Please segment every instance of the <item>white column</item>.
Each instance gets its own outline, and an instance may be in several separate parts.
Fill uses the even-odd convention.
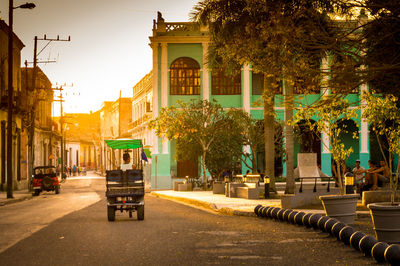
[[[322,59],[322,63],[321,65],[322,71],[324,74],[322,78],[322,92],[323,96],[328,95],[329,93],[328,83],[329,77],[329,63],[328,58],[327,56]],[[321,132],[322,136],[322,145],[323,143],[322,153],[330,153],[329,150],[330,142],[329,137],[326,132]]]
[[[168,61],[167,43],[161,43],[161,107],[167,107],[168,105],[168,64],[167,59]]]
[[[207,42],[203,42],[202,44],[203,50],[203,55],[202,59],[203,63],[202,76],[203,80],[202,84],[203,94],[203,100],[209,100],[210,96],[209,79],[208,59],[208,49],[209,45]]]
[[[366,119],[362,119],[361,121],[360,130],[360,140],[361,146],[360,153],[369,153],[368,148],[368,123]],[[367,84],[365,83],[360,86],[360,88],[361,94],[367,91]],[[362,99],[361,102],[361,114],[363,113],[364,109],[364,107],[366,104],[365,100]]]
[[[323,74],[321,84],[322,94],[325,95],[329,94],[328,82],[329,80],[329,60],[328,56],[322,57],[321,68]]]
[[[330,153],[329,149],[330,143],[329,137],[326,132],[322,132],[322,142],[323,144],[322,153]]]
[[[245,64],[243,67],[243,108],[245,112],[250,113],[250,68],[248,64]]]
[[[168,107],[168,60],[167,43],[161,43],[161,107]],[[167,155],[168,151],[168,140],[165,138],[163,138],[162,143],[162,153]]]
[[[169,142],[167,138],[163,137],[162,142],[162,153],[164,154],[168,154],[168,146]]]
[[[152,90],[153,96],[152,94],[153,100],[152,98],[153,104],[152,102],[153,108],[153,114],[152,112],[153,119],[157,117],[159,113],[159,106],[158,97],[159,93],[158,82],[158,49],[159,45],[158,43],[154,43],[152,44],[153,54],[153,86]],[[153,154],[157,154],[159,153],[158,148],[158,138],[155,134],[154,130],[152,130],[152,152]]]

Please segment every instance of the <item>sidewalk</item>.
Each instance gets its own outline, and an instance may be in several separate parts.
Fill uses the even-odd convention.
[[[254,209],[257,205],[281,207],[281,203],[280,199],[265,199],[253,200],[241,198],[229,198],[222,194],[213,194],[212,191],[190,191],[186,192],[167,190],[161,191],[152,191],[150,194],[154,196],[167,199],[181,202],[198,206],[212,210],[223,214],[243,216],[255,216]],[[321,209],[295,209],[308,213],[316,213],[323,214],[325,213],[321,205]],[[366,210],[357,210],[357,217],[369,216],[369,212]]]
[[[21,190],[13,191],[13,198],[7,198],[7,192],[5,191],[0,191],[0,206],[2,206],[13,203],[30,199],[33,197],[32,194],[32,192],[30,192],[26,189],[27,190]]]

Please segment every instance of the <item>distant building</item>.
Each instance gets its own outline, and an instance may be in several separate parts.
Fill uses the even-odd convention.
[[[101,157],[102,167],[103,171],[108,170],[115,169],[121,164],[123,151],[121,150],[113,150],[105,145],[104,140],[107,139],[130,138],[131,134],[129,131],[132,120],[132,105],[131,98],[125,98],[121,97],[113,102],[104,102],[102,107],[99,111],[100,123],[100,138],[102,153],[101,151],[102,156]]]
[[[68,113],[64,114],[64,135],[65,145],[64,154],[65,166],[73,168],[74,165],[84,167],[88,170],[98,170],[100,167],[100,155],[101,151],[100,132],[100,111],[87,113]],[[57,121],[59,121],[60,117],[57,117]]]
[[[148,123],[152,118],[153,78],[153,73],[152,71],[146,75],[133,87],[132,108],[132,122],[129,130],[132,139],[139,139],[141,140],[148,158],[148,161],[151,162],[150,150],[152,143],[152,132],[148,127]]]

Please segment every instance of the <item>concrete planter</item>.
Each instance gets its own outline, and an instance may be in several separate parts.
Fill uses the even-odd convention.
[[[328,195],[319,197],[324,207],[327,216],[335,218],[343,223],[348,224],[354,224],[356,213],[357,200],[360,196],[357,194],[351,194],[349,195]]]
[[[398,202],[394,203],[397,205],[392,205],[389,201],[384,203],[374,203],[368,204],[373,222],[375,232],[376,236],[379,241],[386,242],[392,244],[400,244],[400,203]]]
[[[225,194],[225,183],[223,182],[214,182],[213,185],[213,194]]]

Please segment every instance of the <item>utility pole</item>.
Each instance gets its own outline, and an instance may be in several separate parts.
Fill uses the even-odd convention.
[[[9,0],[9,14],[8,37],[8,103],[7,126],[7,188],[7,198],[13,198],[13,170],[12,166],[14,161],[12,157],[13,155],[12,149],[13,135],[12,129],[13,119],[13,110],[14,106],[13,97],[14,92],[13,83],[13,40],[14,36],[13,29],[13,10],[19,8],[27,9],[31,9],[36,6],[32,3],[27,3],[16,7],[15,8],[13,4],[13,0]],[[20,163],[19,158],[18,159],[18,163]]]
[[[36,89],[37,63],[51,63],[56,61],[48,61],[38,62],[36,57],[40,55],[40,54],[51,42],[56,41],[65,41],[69,42],[70,40],[70,36],[66,39],[60,39],[58,35],[56,39],[48,38],[45,34],[43,38],[38,38],[36,35],[34,38],[34,53],[33,62],[32,85],[32,90],[35,91]],[[31,126],[29,134],[30,136],[28,146],[29,144],[30,149],[30,153],[29,166],[28,171],[29,171],[28,175],[31,176],[33,172],[34,163],[35,157],[34,150],[35,152],[34,145],[35,122],[35,104],[33,104],[31,112]],[[37,49],[37,42],[40,41],[47,41],[47,43],[39,52],[38,54]]]
[[[62,93],[63,89],[61,85],[59,88],[55,88],[54,90],[60,91],[60,95],[56,97],[60,98],[58,99],[52,100],[60,102],[60,125],[61,141],[60,145],[61,155],[61,178],[63,178],[64,172],[64,153],[65,149],[64,144],[65,146],[64,135],[64,124],[63,107],[63,103],[64,101]]]
[[[8,46],[8,103],[7,136],[7,198],[13,198],[13,194],[12,185],[13,181],[12,156],[12,133],[13,111],[13,67],[13,9],[14,9],[12,0],[9,0],[9,23]]]

